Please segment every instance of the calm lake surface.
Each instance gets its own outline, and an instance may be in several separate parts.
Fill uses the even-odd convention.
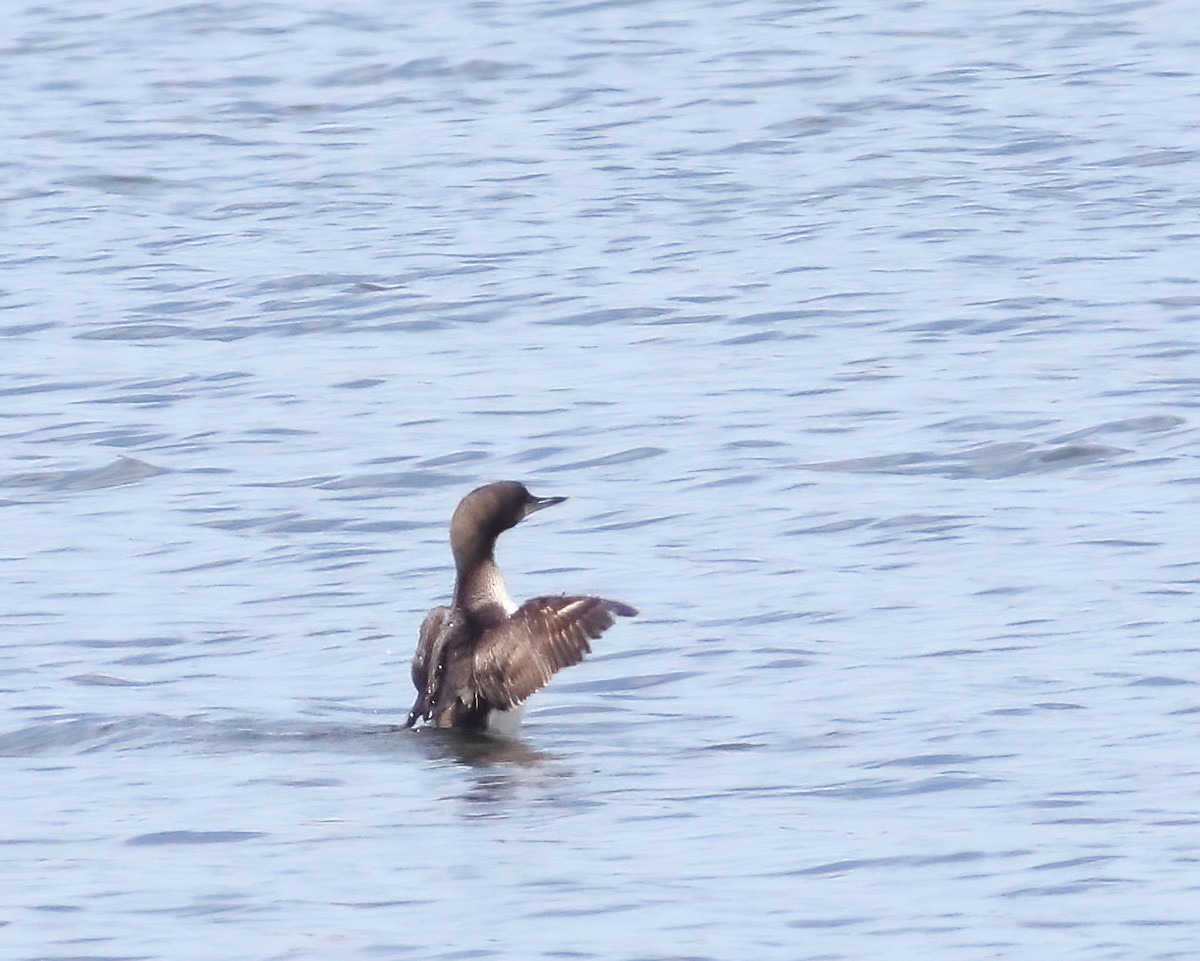
[[[193,3],[14,4],[2,48],[0,268],[0,768],[0,959],[37,959],[593,959],[597,961],[1194,959],[1200,939],[1200,255],[1200,16],[1193,2],[701,2]],[[446,525],[457,500],[475,485],[504,477],[570,500],[505,536],[499,554],[515,596],[593,591],[640,607],[532,701],[521,740],[505,742],[396,730],[413,699],[407,668],[422,615],[452,588]]]

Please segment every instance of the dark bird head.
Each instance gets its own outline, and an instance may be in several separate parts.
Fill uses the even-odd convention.
[[[459,570],[483,558],[491,556],[498,536],[516,525],[531,513],[566,501],[565,497],[534,497],[523,484],[513,481],[501,481],[479,487],[464,497],[457,507],[451,519],[450,534],[451,548]]]

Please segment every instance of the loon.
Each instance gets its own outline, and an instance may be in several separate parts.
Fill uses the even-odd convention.
[[[439,727],[511,735],[516,732],[526,699],[542,688],[559,669],[579,663],[590,650],[589,643],[614,624],[614,616],[635,616],[638,610],[624,603],[591,596],[541,596],[518,606],[510,596],[493,553],[498,536],[535,512],[566,501],[566,497],[535,497],[520,482],[504,481],[478,487],[461,500],[450,521],[450,541],[457,574],[452,605],[432,608],[423,621],[412,665],[412,679],[418,694],[404,726],[411,729],[420,719]]]

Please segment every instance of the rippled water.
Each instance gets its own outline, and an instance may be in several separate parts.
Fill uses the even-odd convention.
[[[1200,19],[1188,3],[708,3],[184,4],[121,0],[103,5],[23,5],[11,14],[0,70],[5,85],[0,336],[0,580],[0,747],[5,775],[0,956],[13,959],[410,958],[782,959],[1193,958],[1200,824],[1197,460]],[[406,667],[420,619],[451,587],[445,524],[457,498],[477,483],[510,476],[571,500],[505,536],[501,557],[515,595],[594,591],[641,607],[534,701],[520,742],[394,732],[412,700]]]

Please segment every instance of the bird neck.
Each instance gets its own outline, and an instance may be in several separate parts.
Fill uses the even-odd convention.
[[[455,592],[455,604],[472,612],[479,612],[491,608],[499,607],[508,615],[518,608],[510,596],[499,566],[490,552],[483,557],[475,559],[470,565],[459,564]]]

